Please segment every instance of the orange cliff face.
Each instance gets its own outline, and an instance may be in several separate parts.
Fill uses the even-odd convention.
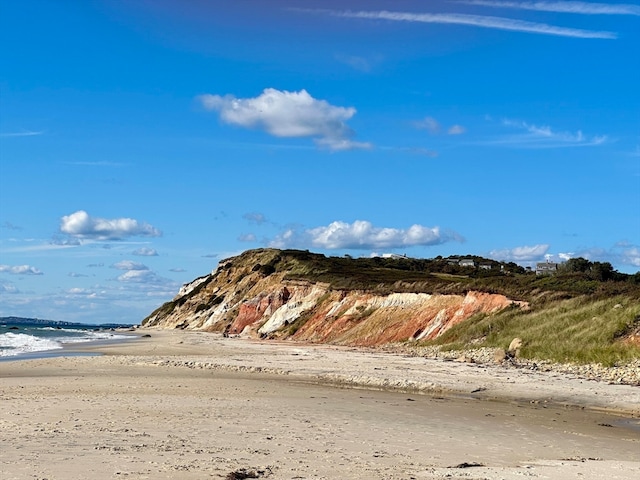
[[[264,316],[269,317],[275,311],[287,303],[290,297],[290,291],[285,287],[282,288],[276,292],[268,294],[261,294],[256,298],[245,301],[240,305],[238,315],[229,326],[228,333],[233,334],[241,334],[245,328],[255,324],[260,321]]]
[[[364,346],[372,346],[405,341],[411,339],[435,339],[453,326],[478,313],[492,314],[510,306],[515,303],[501,295],[470,292],[466,295],[439,295],[399,293],[381,297],[364,294],[352,293],[346,294],[340,301],[327,306],[320,310],[293,335],[294,339],[306,341]]]
[[[363,346],[373,346],[415,339],[435,339],[452,327],[478,313],[492,314],[515,304],[522,308],[528,308],[527,303],[514,301],[502,295],[469,291],[466,295],[417,293],[395,293],[380,295],[360,290],[331,290],[328,285],[306,281],[292,281],[285,278],[285,273],[264,273],[260,267],[266,259],[262,257],[239,263],[236,257],[207,277],[202,277],[182,288],[178,296],[158,309],[143,322],[144,327],[174,328],[223,332],[248,336],[287,339],[310,342]]]

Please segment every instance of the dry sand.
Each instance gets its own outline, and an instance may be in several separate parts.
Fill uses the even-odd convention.
[[[549,478],[640,479],[640,387],[613,385],[553,374],[451,362],[345,348],[256,342],[224,338],[214,334],[153,330],[151,336],[122,344],[91,347],[106,355],[56,357],[0,363],[0,479],[175,479],[238,478],[301,479],[494,479]]]

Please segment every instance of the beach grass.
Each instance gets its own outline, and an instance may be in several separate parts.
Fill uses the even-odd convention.
[[[585,296],[554,302],[543,307],[526,312],[514,307],[494,315],[477,315],[462,323],[455,326],[435,340],[426,343],[443,345],[447,350],[467,347],[471,344],[479,346],[506,348],[516,336],[524,340],[520,353],[523,358],[548,360],[565,363],[598,363],[609,366],[640,358],[640,346],[626,341],[625,337],[640,327],[640,303],[624,296],[595,300]]]

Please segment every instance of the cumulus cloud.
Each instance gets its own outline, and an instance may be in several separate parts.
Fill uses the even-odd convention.
[[[180,273],[185,272],[187,271],[183,268],[178,267],[176,268],[171,268],[169,271],[176,273]]]
[[[612,247],[608,249],[604,248],[594,247],[582,250],[576,253],[575,257],[582,257],[594,261],[609,262],[613,264],[625,265],[633,267],[640,267],[640,246],[629,243],[625,241],[620,241]]]
[[[161,231],[147,223],[142,222],[129,218],[106,219],[97,217],[92,217],[85,211],[81,210],[67,216],[63,216],[61,220],[60,227],[61,232],[75,238],[101,240],[120,240],[128,237],[137,236],[144,236],[157,237],[162,235]]]
[[[129,270],[122,274],[117,277],[118,282],[129,283],[143,284],[158,285],[163,285],[169,283],[174,283],[169,280],[159,276],[155,272],[148,270]]]
[[[440,244],[453,240],[463,241],[462,237],[454,232],[444,232],[438,227],[427,227],[416,224],[406,229],[387,228],[375,227],[371,222],[359,220],[350,224],[345,222],[337,221],[328,225],[300,231],[290,229],[282,233],[271,242],[271,246],[281,248],[310,246],[325,249],[366,249],[395,248],[415,246],[424,246]]]
[[[69,272],[68,275],[69,277],[76,278],[88,277],[88,275],[75,272]]]
[[[66,295],[73,298],[77,297],[81,297],[89,299],[94,299],[98,298],[98,292],[91,290],[83,288],[78,287],[74,287],[66,290]],[[100,293],[105,293],[104,291]]]
[[[158,254],[156,250],[152,248],[146,247],[142,247],[133,251],[132,254],[138,256],[158,256]]]
[[[468,0],[458,2],[464,4],[489,7],[539,11],[563,13],[569,13],[591,15],[631,15],[640,16],[640,6],[636,5],[626,4],[597,3],[576,1],[544,1],[524,2],[481,0]]]
[[[635,266],[640,268],[640,248],[636,247],[630,247],[622,250],[621,255],[621,261],[623,264]]]
[[[25,265],[12,266],[8,265],[0,265],[0,273],[6,273],[18,275],[43,275],[43,272],[33,266]]]
[[[223,96],[207,94],[196,97],[205,109],[218,112],[223,122],[245,128],[255,128],[263,130],[273,136],[287,138],[309,137],[314,139],[318,145],[334,150],[368,149],[372,144],[353,141],[354,131],[345,124],[356,114],[356,108],[334,106],[323,100],[315,99],[305,90],[291,92],[267,88],[259,96],[251,98],[237,98],[232,95]]]
[[[489,252],[489,257],[497,260],[518,262],[531,261],[538,261],[544,259],[549,248],[549,244],[540,244],[532,246],[523,246],[510,249],[492,250],[494,251]]]
[[[147,266],[141,263],[135,262],[128,260],[124,260],[111,265],[111,267],[121,270],[132,271],[136,270],[137,271],[148,270]]]

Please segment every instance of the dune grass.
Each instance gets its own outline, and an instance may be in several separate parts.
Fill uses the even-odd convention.
[[[624,336],[640,326],[640,303],[627,297],[615,297],[607,299],[592,300],[584,296],[571,299],[558,301],[537,310],[522,312],[517,308],[512,308],[495,315],[478,315],[452,328],[439,338],[429,343],[443,345],[449,348],[467,347],[473,341],[474,345],[506,348],[514,337],[520,337],[524,343],[520,353],[523,358],[540,359],[566,363],[598,363],[608,366],[640,358],[640,347],[622,341]]]

